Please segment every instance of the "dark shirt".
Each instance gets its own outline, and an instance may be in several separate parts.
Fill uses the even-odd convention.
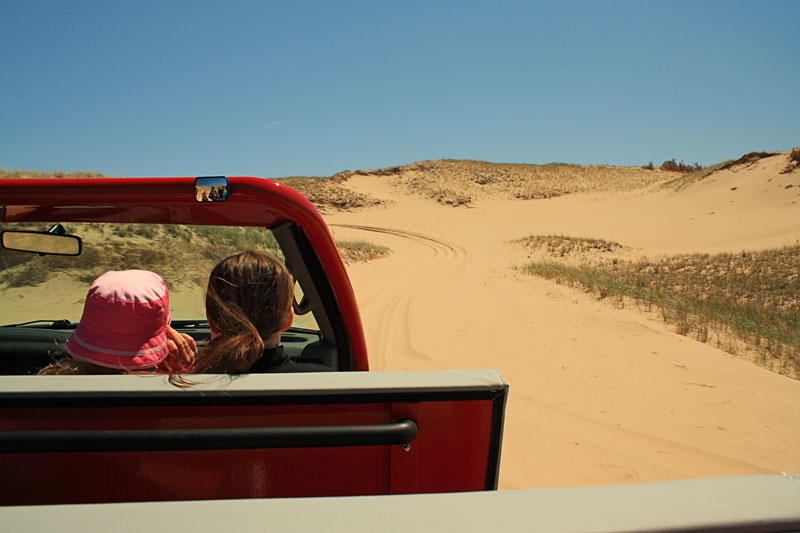
[[[323,365],[311,363],[301,363],[293,361],[290,357],[284,355],[282,345],[277,347],[265,349],[261,357],[249,369],[248,373],[289,373],[312,372],[332,372],[332,369]]]

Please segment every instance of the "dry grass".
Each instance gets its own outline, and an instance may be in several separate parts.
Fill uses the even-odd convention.
[[[529,248],[544,251],[549,255],[555,257],[563,257],[576,254],[599,253],[609,254],[622,250],[624,247],[617,242],[600,239],[571,237],[562,235],[533,235],[528,237],[514,241],[513,242],[517,244],[521,244]]]
[[[34,286],[44,282],[55,272],[63,272],[83,282],[90,282],[107,270],[141,269],[155,271],[166,279],[203,285],[208,272],[220,259],[246,249],[259,249],[280,257],[279,246],[270,232],[256,228],[188,226],[171,225],[70,223],[67,228],[69,232],[81,236],[84,241],[83,253],[78,257],[46,256],[0,250],[0,282],[7,287]],[[45,230],[49,224],[25,224],[28,229]],[[3,229],[23,229],[23,225],[0,225]]]
[[[87,284],[108,270],[142,269],[156,272],[169,281],[204,286],[209,272],[221,259],[247,249],[259,249],[282,259],[282,254],[271,232],[261,228],[247,227],[159,225],[141,224],[106,224],[70,223],[67,228],[69,232],[81,236],[84,241],[83,253],[78,257],[43,256],[0,249],[0,282],[5,288],[40,285],[56,272],[63,272]],[[350,263],[370,260],[388,254],[389,249],[363,242],[344,241],[336,243],[344,260]],[[46,230],[49,224],[0,224],[0,229],[23,229]]]
[[[331,209],[338,210],[365,207],[381,204],[381,200],[353,192],[342,185],[352,175],[370,176],[388,180],[398,189],[451,206],[467,206],[486,198],[531,200],[551,198],[569,194],[592,192],[621,192],[634,190],[660,183],[669,188],[679,189],[707,177],[717,171],[735,167],[746,167],[776,153],[751,152],[736,160],[727,161],[701,170],[697,164],[690,167],[698,169],[691,173],[679,172],[680,176],[675,177],[676,172],[647,165],[643,167],[623,167],[596,165],[577,165],[558,163],[542,165],[495,163],[482,161],[445,159],[421,162],[372,170],[345,171],[330,178],[285,178],[279,179],[306,195],[320,210]],[[800,149],[797,150],[796,160],[789,156],[788,172],[800,165]],[[675,163],[675,170],[687,169],[691,166]]]
[[[0,168],[0,178],[85,178],[110,177],[101,173],[82,170],[81,171],[65,172],[60,170],[52,171],[48,171],[16,169],[10,169]]]
[[[325,212],[329,210],[349,210],[383,204],[383,201],[373,197],[355,192],[341,185],[343,180],[336,177],[329,178],[311,177],[287,177],[285,178],[277,178],[276,180],[289,186],[298,191],[311,201],[320,212]]]
[[[585,290],[601,299],[612,298],[621,305],[633,300],[644,311],[658,311],[664,320],[675,325],[679,334],[690,335],[703,342],[715,342],[718,347],[735,354],[744,348],[755,355],[757,363],[784,374],[800,378],[800,245],[774,250],[710,256],[701,254],[684,255],[657,260],[619,261],[577,265],[551,261],[533,263],[521,268],[524,272]]]
[[[736,160],[723,163],[719,170],[723,170],[739,166],[746,168],[753,165],[764,158],[780,154],[777,152],[749,152]]]
[[[640,188],[662,180],[671,174],[634,167],[585,166],[556,163],[544,165],[518,164],[506,164],[466,160],[445,160],[427,161],[396,167],[374,170],[359,170],[354,174],[387,177],[400,189],[425,197],[434,199],[445,205],[462,206],[484,198],[531,199],[541,199],[582,192],[601,191],[622,191]]]
[[[667,171],[685,173],[690,173],[698,171],[703,170],[703,168],[700,164],[695,162],[693,165],[684,163],[683,160],[677,163],[674,157],[672,160],[666,161],[663,162],[660,168]]]
[[[389,248],[364,241],[360,241],[340,240],[342,241],[335,241],[343,260],[347,264],[351,264],[357,262],[365,262],[384,257],[391,252]]]
[[[712,174],[726,167],[731,161],[728,161],[707,167],[701,170],[686,174],[682,174],[679,176],[664,182],[661,186],[666,189],[672,189],[678,191],[685,188],[690,185],[706,178]]]
[[[792,172],[799,168],[800,168],[800,147],[796,147],[788,154],[786,165],[783,170],[780,171],[781,174],[787,174]]]

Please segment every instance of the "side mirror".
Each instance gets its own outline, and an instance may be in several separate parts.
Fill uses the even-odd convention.
[[[79,237],[72,235],[60,235],[55,233],[28,231],[3,231],[0,235],[0,240],[3,248],[16,251],[35,253],[42,255],[54,255],[77,256],[81,254],[82,250],[82,242]]]

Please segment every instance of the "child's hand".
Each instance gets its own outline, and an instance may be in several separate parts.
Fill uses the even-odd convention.
[[[189,372],[193,369],[195,357],[197,350],[196,344],[194,340],[191,336],[180,333],[168,326],[166,329],[169,353],[159,366],[169,372]]]

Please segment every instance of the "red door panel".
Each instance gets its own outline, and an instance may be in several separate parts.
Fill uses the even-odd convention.
[[[295,406],[282,400],[270,405],[206,405],[206,401],[193,399],[193,405],[164,406],[138,405],[135,398],[115,407],[65,406],[14,406],[0,409],[0,433],[7,435],[17,432],[63,431],[70,434],[96,430],[135,430],[302,427],[376,425],[414,419],[419,432],[408,445],[337,446],[288,448],[94,452],[0,453],[0,505],[251,498],[362,495],[485,490],[492,487],[490,468],[495,470],[499,447],[497,421],[498,400],[491,398],[439,399],[430,394],[418,401],[403,401],[357,402],[337,403],[326,398],[324,403],[314,403],[305,398]]]

